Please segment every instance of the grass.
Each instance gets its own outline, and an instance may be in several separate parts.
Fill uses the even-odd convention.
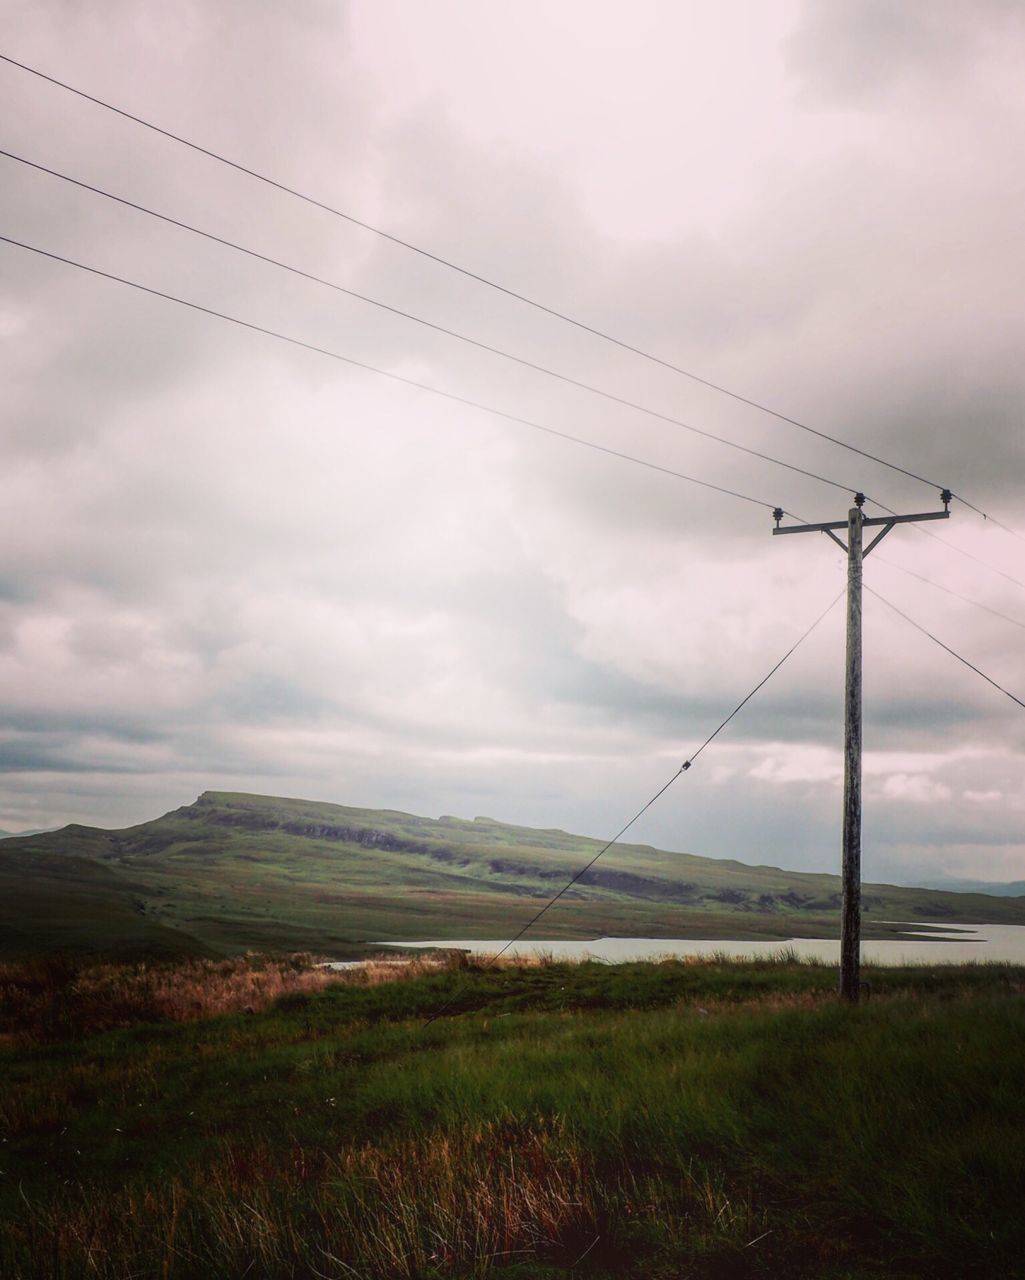
[[[44,1017],[48,989],[37,968],[5,969],[5,993],[36,983],[34,1002],[0,1048],[0,1274],[6,1277],[347,1277],[386,1280],[438,1277],[813,1277],[1011,1276],[1022,1273],[1025,1235],[1019,1200],[1025,1165],[1025,969],[999,965],[873,970],[871,1001],[854,1009],[836,1003],[832,969],[792,961],[480,966],[463,958],[329,974],[302,957],[211,963],[56,971],[48,990],[54,1005],[83,1007],[77,1023]],[[89,993],[120,991],[118,1026]],[[223,1012],[258,990],[265,998],[256,1014]]]
[[[216,960],[194,959],[165,963],[151,961],[87,963],[72,955],[53,954],[18,963],[0,963],[0,1037],[15,1043],[58,1040],[84,1036],[142,1022],[189,1022],[232,1013],[257,1013],[284,996],[321,989],[334,979],[331,971],[315,965],[311,956],[265,954]]]
[[[186,932],[172,928],[145,910],[145,897],[150,888],[119,871],[87,856],[78,856],[71,848],[15,848],[16,840],[0,842],[0,956],[16,957],[48,950],[75,951],[83,956],[100,951],[121,956],[211,954],[209,946]]]

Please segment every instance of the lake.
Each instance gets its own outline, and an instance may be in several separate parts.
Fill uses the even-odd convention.
[[[771,941],[691,940],[636,938],[602,938],[588,941],[538,940],[516,942],[503,954],[514,956],[550,955],[556,959],[582,959],[586,957],[611,963],[653,959],[669,956],[700,956],[718,953],[733,958],[765,957],[787,948],[800,957],[839,964],[839,941],[835,939],[794,939]],[[901,938],[863,941],[862,961],[869,964],[960,963],[973,960],[1025,963],[1025,926],[1001,925],[974,925],[945,923],[924,928],[922,924],[908,923]],[[437,948],[458,949],[494,955],[505,944],[494,940],[433,940],[390,944],[407,948]]]

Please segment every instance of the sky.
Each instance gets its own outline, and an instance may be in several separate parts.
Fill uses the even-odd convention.
[[[0,52],[348,215],[346,220],[0,61],[0,170],[0,235],[357,361],[350,364],[3,242],[0,246],[0,421],[4,460],[0,517],[0,829],[140,823],[215,788],[513,822],[609,838],[665,783],[844,590],[845,556],[823,534],[773,538],[773,505],[791,522],[843,520],[858,489],[869,513],[938,511],[940,486],[959,494],[947,524],[896,527],[866,566],[864,724],[864,878],[902,883],[1025,879],[1025,712],[886,605],[887,600],[1010,692],[1023,699],[1025,302],[1024,13],[1012,0],[681,2],[321,0],[72,4],[64,0],[1,0]],[[810,871],[839,869],[845,612],[840,602],[635,827],[630,838],[675,850]],[[646,414],[75,186],[26,160],[648,409]],[[671,364],[926,479],[920,482],[673,371]],[[465,403],[471,400],[665,470],[576,444]],[[686,430],[681,422],[825,478],[814,479]],[[619,347],[551,312],[619,339]]]

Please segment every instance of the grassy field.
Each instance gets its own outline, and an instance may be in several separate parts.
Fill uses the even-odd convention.
[[[1023,1274],[1025,1223],[1019,1203],[1025,1163],[1025,969],[999,965],[867,970],[873,997],[857,1009],[837,1004],[833,969],[786,959],[741,964],[722,961],[481,967],[461,961],[376,966],[337,977],[296,956],[86,968],[68,959],[0,966],[0,1273],[5,1277],[259,1277],[477,1278],[602,1277],[1010,1277]]]
[[[15,956],[48,949],[95,951],[142,949],[206,954],[284,948],[339,956],[362,954],[364,942],[511,936],[602,847],[599,841],[558,831],[515,827],[488,819],[437,819],[281,798],[207,792],[195,803],[132,829],[109,831],[77,827],[0,844],[0,941],[0,955]],[[613,847],[544,919],[547,937],[636,936],[781,940],[790,937],[836,937],[839,911],[839,878],[623,844]],[[865,937],[890,937],[898,928],[887,921],[1025,923],[1025,900],[868,884],[863,893]]]

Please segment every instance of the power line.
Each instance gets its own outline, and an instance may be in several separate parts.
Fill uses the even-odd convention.
[[[688,771],[701,754],[784,664],[824,619],[842,597],[842,592],[826,608],[767,673],[679,768],[611,839],[607,841],[589,861],[573,875],[569,881],[535,913],[525,925],[490,958],[489,965],[493,965],[543,917],[596,863],[676,781],[684,772]],[[427,1019],[426,1025],[430,1025],[444,1014],[454,1001],[450,1001]]]
[[[966,603],[970,604],[1014,625],[1025,629],[1025,623],[1000,612],[978,601],[963,595],[928,578],[880,556],[880,561],[933,587]],[[933,539],[949,549],[985,568],[1009,582],[1025,590],[1025,583],[942,537],[918,524],[911,526],[918,532]],[[897,515],[894,511],[875,500],[866,498],[889,515]],[[791,510],[791,515],[803,523],[809,523]]]
[[[0,148],[1,155],[38,170],[165,222],[264,262],[390,312],[467,343],[549,375],[558,379],[583,388],[627,406],[663,419],[729,446],[754,455],[805,475],[846,490],[845,486],[755,451],[726,439],[690,426],[680,421],[621,398],[567,376],[478,341],[473,338],[445,328],[430,321],[399,309],[285,263],[178,220],[64,174]],[[697,479],[659,466],[644,460],[612,450],[588,441],[521,419],[513,420],[559,436],[567,441],[580,444],[671,475],[742,499],[746,496],[720,486],[711,485]],[[1017,626],[1025,628],[1025,624],[985,605],[889,561],[883,561],[899,571],[906,573],[935,588]],[[211,314],[257,329],[272,336],[282,337],[285,341],[293,341],[284,335],[277,335],[268,330],[249,325],[244,321],[224,315],[146,287],[103,272],[94,272],[108,278],[117,280],[187,306],[194,306]],[[949,548],[1004,578],[1015,585],[1025,589],[1024,583],[969,552],[939,537],[930,531],[922,528],[921,532],[928,534]],[[0,237],[20,246],[89,271],[95,270],[68,259],[60,257],[4,237]],[[498,410],[469,401],[461,400],[483,410],[509,417]],[[408,380],[414,386],[440,394],[446,394],[426,385]],[[867,498],[881,509],[892,514],[891,509],[874,499]],[[372,372],[385,373],[366,365],[362,365]],[[748,498],[754,503],[760,500]],[[793,511],[789,513],[800,519]],[[342,356],[336,357],[340,359],[348,359]]]
[[[915,526],[924,536],[928,536],[967,559],[985,568],[1025,591],[1025,582],[1016,578],[968,551],[945,539],[931,530]]]
[[[930,529],[924,528],[917,524],[913,527],[921,534],[932,538],[949,549],[983,567],[1020,588],[1025,589],[1025,583],[970,552],[948,541]],[[898,514],[875,499],[865,496],[865,500],[890,515]],[[951,493],[951,497],[961,501],[963,505],[972,506],[961,499],[956,493]],[[1015,534],[1013,530],[1007,529],[1006,531]],[[978,511],[976,507],[971,507],[973,511]],[[981,513],[986,520],[985,513]],[[1006,526],[999,526],[1006,529]]]
[[[1025,622],[1005,614],[979,601],[955,591],[895,562],[877,554],[877,561],[961,601],[971,605],[1013,625],[1025,630]]]
[[[843,596],[841,591],[767,674],[745,697],[707,739],[699,747],[689,759],[691,764],[731,721],[739,712],[760,690],[825,618]]]
[[[856,491],[851,486],[778,458],[682,420],[509,352],[347,287],[125,198],[1,148],[0,155],[82,189],[277,268],[415,323],[454,339],[610,401],[680,428],[698,436],[849,493]]]
[[[690,426],[675,419],[621,398],[562,374],[521,358],[402,310],[295,267],[159,212],[0,148],[1,155],[165,222],[311,281],[375,306],[482,349],[620,403],[676,424],[717,441],[785,467],[790,464],[746,448],[729,440]],[[1017,626],[1025,628],[1025,624],[985,605],[889,561],[883,561],[892,567],[969,604],[973,605]],[[966,551],[926,530],[920,530],[924,533],[929,533],[944,545],[996,573],[1025,590],[1025,584]],[[796,467],[790,467],[800,473],[847,490],[845,486]],[[616,455],[646,466],[656,465],[625,455]],[[874,499],[865,498],[892,515],[890,508]],[[599,449],[603,448],[587,442],[576,441]],[[691,477],[681,477],[696,483],[703,483]],[[793,511],[789,513],[800,519]]]
[[[227,166],[249,177],[384,239],[589,334],[805,432],[865,458],[893,471],[934,488],[944,488],[939,483],[770,407],[764,403],[697,374],[467,268],[275,179],[76,87],[0,52],[0,60],[168,139]],[[1013,536],[1021,538],[1020,534],[956,494],[961,502],[983,518],[991,521]]]
[[[773,511],[774,504],[723,486],[715,484],[494,407],[370,364],[255,323],[177,296],[0,234],[0,241],[100,277],[281,341],[462,405],[563,440]]]
[[[978,675],[989,684],[1025,710],[1025,702],[1002,686],[963,656],[946,644],[920,624],[875,590],[866,584],[865,588],[874,596],[913,627],[927,637],[953,657]]]
[[[1025,541],[1025,537],[1018,531],[1004,523],[997,518],[976,506],[963,497],[960,493],[954,492],[953,495],[965,506],[977,514],[984,520],[995,525],[1005,532],[1017,539]]]

